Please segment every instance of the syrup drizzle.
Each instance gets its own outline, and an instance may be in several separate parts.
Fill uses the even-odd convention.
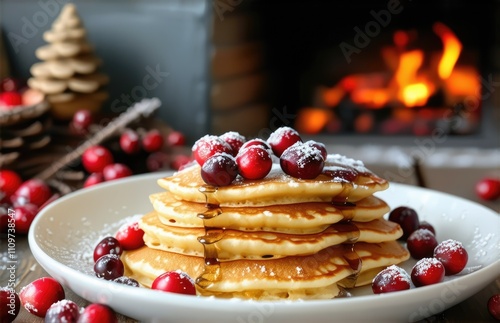
[[[351,182],[342,182],[342,186],[343,188],[341,192],[331,200],[331,204],[340,211],[343,216],[344,220],[337,225],[339,231],[348,232],[349,234],[346,241],[343,245],[343,259],[347,262],[351,269],[351,274],[339,282],[348,288],[352,288],[355,287],[356,282],[362,267],[362,261],[361,259],[354,249],[354,244],[358,241],[360,234],[360,230],[352,220],[354,219],[356,204],[348,201],[348,197],[355,185]]]
[[[217,191],[217,187],[207,186],[203,186],[198,190],[204,194],[206,202],[206,210],[196,216],[203,220],[206,235],[198,237],[198,241],[204,246],[204,262],[205,266],[202,274],[196,278],[195,283],[203,290],[208,288],[214,283],[222,279],[222,274],[217,249],[215,243],[221,240],[224,235],[224,229],[212,227],[207,225],[207,221],[218,216],[223,212],[215,196]],[[349,233],[345,243],[342,245],[343,251],[343,256],[345,260],[351,268],[351,274],[339,282],[347,288],[354,288],[362,266],[362,260],[354,249],[354,245],[359,238],[360,234],[359,228],[352,222],[355,212],[356,204],[348,201],[348,197],[354,186],[352,182],[341,182],[343,189],[336,197],[332,198],[331,203],[334,206],[342,213],[344,220],[336,226],[339,231]]]
[[[196,278],[195,282],[201,289],[205,289],[211,286],[215,282],[220,281],[222,275],[217,250],[215,243],[223,238],[224,232],[224,228],[217,228],[208,226],[206,221],[214,218],[221,214],[222,210],[215,198],[215,194],[217,191],[217,187],[207,186],[203,186],[198,190],[205,195],[207,210],[197,216],[203,220],[206,235],[198,237],[198,241],[204,246],[204,271],[200,276]]]

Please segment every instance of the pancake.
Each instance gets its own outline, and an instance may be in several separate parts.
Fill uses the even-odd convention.
[[[293,255],[304,255],[313,254],[327,247],[344,243],[365,242],[375,243],[394,240],[398,239],[403,234],[402,230],[398,224],[382,219],[378,219],[368,222],[353,222],[332,224],[323,231],[315,234],[295,234],[260,231],[245,231],[229,229],[217,229],[211,228],[212,232],[221,236],[213,244],[217,250],[218,261],[223,261],[247,258],[248,259],[259,259],[280,258]],[[151,248],[201,257],[204,257],[204,245],[198,241],[207,233],[205,227],[193,228],[195,227],[186,228],[167,226],[160,222],[156,213],[152,212],[142,218],[139,222],[139,226],[145,232],[144,239],[145,243]]]
[[[253,231],[257,230],[264,231],[295,233],[315,233],[323,231],[328,225],[344,220],[350,220],[358,222],[366,222],[381,218],[389,211],[388,205],[380,199],[373,196],[368,197],[356,202],[356,205],[351,207],[333,204],[328,202],[314,202],[279,205],[244,207],[224,207],[219,215],[210,219],[203,220],[199,215],[207,211],[206,204],[177,200],[171,192],[162,192],[150,195],[150,200],[161,221],[168,226],[193,227],[201,227],[205,226],[241,230]]]
[[[215,188],[206,185],[200,174],[200,166],[195,163],[169,177],[159,179],[158,184],[163,188],[169,191],[178,199],[199,203],[208,203],[223,206],[257,206],[311,202],[330,202],[334,199],[343,202],[356,202],[377,192],[388,188],[389,184],[386,180],[377,176],[364,167],[363,163],[340,155],[328,155],[323,172],[317,178],[309,180],[300,179],[284,174],[279,164],[275,162],[269,174],[261,180],[246,180],[239,175],[231,185]],[[354,174],[354,180],[348,180],[346,176],[338,176],[343,172]]]
[[[197,285],[198,293],[202,295],[212,295],[222,297],[238,297],[248,299],[310,299],[331,298],[337,296],[339,290],[336,285],[350,287],[359,285],[352,281],[353,274],[357,271],[350,265],[346,255],[353,254],[350,250],[351,246],[340,245],[326,248],[315,254],[306,256],[291,256],[279,259],[259,260],[244,259],[235,261],[222,262],[216,265],[215,273],[208,282],[203,280],[205,267],[204,257],[189,256],[146,247],[130,251],[126,251],[121,255],[126,269],[125,275],[135,279],[142,285],[150,288],[152,283],[155,278],[166,271],[179,270],[194,278],[201,277],[201,281]],[[377,244],[359,242],[353,245],[357,260],[362,262],[361,274],[375,268],[384,267],[402,262],[410,257],[408,251],[395,241],[376,243]]]

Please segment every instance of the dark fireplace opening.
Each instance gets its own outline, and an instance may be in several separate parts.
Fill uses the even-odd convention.
[[[480,145],[498,146],[498,119],[500,107],[498,100],[499,59],[494,53],[499,47],[498,23],[495,18],[499,13],[498,2],[444,1],[312,1],[257,1],[256,5],[263,27],[269,65],[273,73],[273,105],[295,117],[284,121],[304,133],[319,136],[340,136],[352,139],[368,137],[394,142],[417,136],[447,136],[447,144],[476,142]]]

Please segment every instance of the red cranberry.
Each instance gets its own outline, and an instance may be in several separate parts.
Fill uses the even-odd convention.
[[[134,279],[129,277],[123,276],[113,279],[113,283],[114,282],[125,285],[135,287],[140,287],[140,284]]]
[[[22,105],[22,96],[20,93],[14,92],[4,92],[0,93],[0,107],[9,108]]]
[[[375,277],[372,282],[372,291],[376,294],[385,293],[404,290],[410,289],[410,283],[411,279],[408,273],[402,268],[395,265],[391,265],[378,273]]]
[[[16,205],[21,205],[27,203],[35,204],[39,207],[43,204],[51,197],[52,193],[50,188],[44,181],[37,179],[31,179],[22,183],[14,193],[11,197],[12,202]]]
[[[233,153],[231,146],[226,142],[222,139],[216,136],[210,135],[206,135],[195,142],[192,148],[193,156],[201,167],[205,162],[207,160],[214,155],[220,153],[226,153],[232,155]]]
[[[468,254],[466,250],[463,246],[461,242],[452,239],[448,239],[438,244],[434,250],[434,257],[440,261],[444,266],[447,276],[456,274],[463,270],[467,264],[468,258]]]
[[[94,267],[94,272],[98,278],[102,278],[106,280],[113,280],[124,275],[124,266],[119,256],[115,254],[108,254],[101,257],[95,262]]]
[[[140,138],[136,131],[135,131],[131,129],[128,129],[121,134],[119,142],[121,150],[127,154],[134,154],[140,151],[141,148],[140,143]]]
[[[114,160],[112,153],[106,148],[100,145],[96,145],[86,149],[82,156],[82,160],[83,166],[89,173],[102,172],[104,168],[108,165],[113,164]]]
[[[312,140],[308,140],[310,141],[305,142],[305,144],[312,146],[320,150],[322,156],[325,161],[327,160],[327,153],[326,146],[322,143]]]
[[[401,206],[392,210],[389,215],[389,221],[397,223],[402,227],[403,233],[401,239],[406,240],[411,233],[417,229],[420,223],[419,218],[417,212],[413,209],[405,206]]]
[[[500,294],[496,294],[492,296],[488,299],[487,306],[489,312],[496,320],[500,320]]]
[[[15,224],[16,233],[23,234],[28,234],[31,224],[38,213],[39,208],[35,204],[26,204],[15,207],[13,211]]]
[[[193,281],[187,274],[180,271],[171,271],[161,274],[153,281],[151,289],[160,290],[162,291],[191,295],[196,295],[196,289]]]
[[[336,180],[343,182],[354,182],[357,178],[359,175],[358,171],[352,168],[341,167],[339,166],[335,166],[333,167],[329,167],[323,172],[324,174],[329,176]]]
[[[6,202],[10,201],[10,198],[21,185],[22,181],[21,177],[14,171],[5,169],[0,169],[0,202]]]
[[[12,322],[17,316],[20,310],[21,305],[19,296],[14,289],[8,288],[3,286],[0,290],[0,322]]]
[[[167,144],[170,146],[182,146],[184,145],[186,140],[184,134],[178,131],[171,131],[167,136]]]
[[[93,122],[93,118],[92,113],[90,110],[83,109],[75,112],[72,118],[70,125],[71,128],[79,133],[83,132],[84,133],[88,131],[90,126]]]
[[[130,168],[126,165],[119,163],[116,163],[105,166],[102,172],[104,177],[105,181],[109,181],[121,178],[127,177],[132,175],[132,172]]]
[[[65,298],[65,293],[61,284],[53,278],[49,277],[43,277],[34,281],[22,288],[19,294],[20,301],[26,310],[32,314],[41,317],[45,317],[47,311],[51,305]]]
[[[106,305],[94,303],[89,305],[82,310],[78,319],[77,323],[93,323],[97,322],[110,323],[118,323],[118,319],[115,312],[111,308]]]
[[[258,146],[251,146],[240,151],[236,157],[236,161],[241,176],[246,179],[255,180],[264,178],[270,171],[273,163],[272,158],[268,150],[262,147]]]
[[[267,141],[276,156],[280,157],[285,150],[297,142],[303,142],[299,134],[296,130],[289,127],[280,127],[272,133],[269,137]]]
[[[64,322],[71,323],[77,322],[79,315],[79,306],[74,302],[70,300],[64,299],[52,304],[46,313],[44,323],[57,323]]]
[[[224,133],[220,137],[221,139],[228,143],[231,147],[233,156],[236,156],[238,153],[243,144],[245,143],[246,139],[243,135],[242,135],[237,132],[232,131]]]
[[[155,129],[153,129],[149,131],[142,137],[142,143],[143,149],[147,152],[155,152],[161,150],[164,144],[164,139],[159,130]]]
[[[137,221],[127,224],[119,229],[116,234],[115,237],[124,250],[131,250],[139,248],[144,245],[144,239],[143,241],[144,232],[139,226],[138,222]]]
[[[93,173],[88,176],[85,181],[83,185],[83,187],[87,188],[88,187],[101,183],[105,181],[103,174],[99,172],[100,173]]]
[[[426,229],[430,231],[435,235],[436,235],[436,232],[434,227],[429,222],[425,221],[421,221],[418,228],[421,229]]]
[[[500,196],[500,179],[486,178],[479,181],[476,185],[476,194],[482,199],[488,201],[492,201],[498,199]]]
[[[410,235],[407,240],[407,248],[411,256],[415,259],[419,259],[433,257],[434,252],[434,248],[438,245],[438,243],[433,233],[427,229],[418,229],[413,232]]]
[[[175,155],[170,165],[172,169],[176,170],[180,170],[192,162],[192,158],[190,156],[182,155]]]
[[[260,146],[272,152],[272,150],[269,144],[265,141],[259,138],[255,138],[245,142],[240,148],[240,150],[242,150],[251,146],[257,145],[255,146]]]
[[[317,177],[323,171],[324,161],[320,150],[312,146],[297,142],[284,151],[280,158],[280,166],[285,173],[291,176],[301,179],[312,179]]]
[[[231,184],[238,174],[238,167],[236,162],[233,156],[226,153],[220,153],[212,156],[206,160],[201,169],[201,176],[204,181],[209,185],[215,186],[217,187],[222,186],[226,186]]]
[[[413,284],[417,287],[429,285],[438,283],[442,281],[445,275],[445,270],[443,265],[440,261],[435,258],[423,258],[418,261],[414,266],[411,273],[411,277]]]
[[[110,254],[121,255],[123,251],[123,249],[119,241],[114,237],[109,236],[104,238],[95,246],[93,253],[93,256],[94,262],[98,260],[101,257],[105,255]]]

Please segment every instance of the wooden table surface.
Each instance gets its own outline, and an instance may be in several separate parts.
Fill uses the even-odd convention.
[[[495,294],[500,294],[500,272],[498,278],[493,281],[485,288],[473,296],[441,313],[431,317],[421,322],[495,322],[487,310],[487,302],[490,297]],[[23,286],[40,277],[49,276],[36,261],[32,255],[28,244],[27,237],[18,235],[16,238],[16,251],[18,258],[16,265],[16,291],[19,291]],[[7,244],[5,239],[0,239],[1,248],[0,267],[2,269],[0,275],[0,286],[6,286],[9,278],[8,266],[7,249]],[[15,322],[42,322],[44,320],[28,313],[23,307]],[[89,303],[68,289],[66,289],[66,298],[74,301],[81,306],[85,306]],[[497,211],[500,210],[500,201],[492,203],[483,203],[487,206]],[[120,315],[119,322],[135,322],[133,320]],[[471,199],[477,199],[469,195]]]

